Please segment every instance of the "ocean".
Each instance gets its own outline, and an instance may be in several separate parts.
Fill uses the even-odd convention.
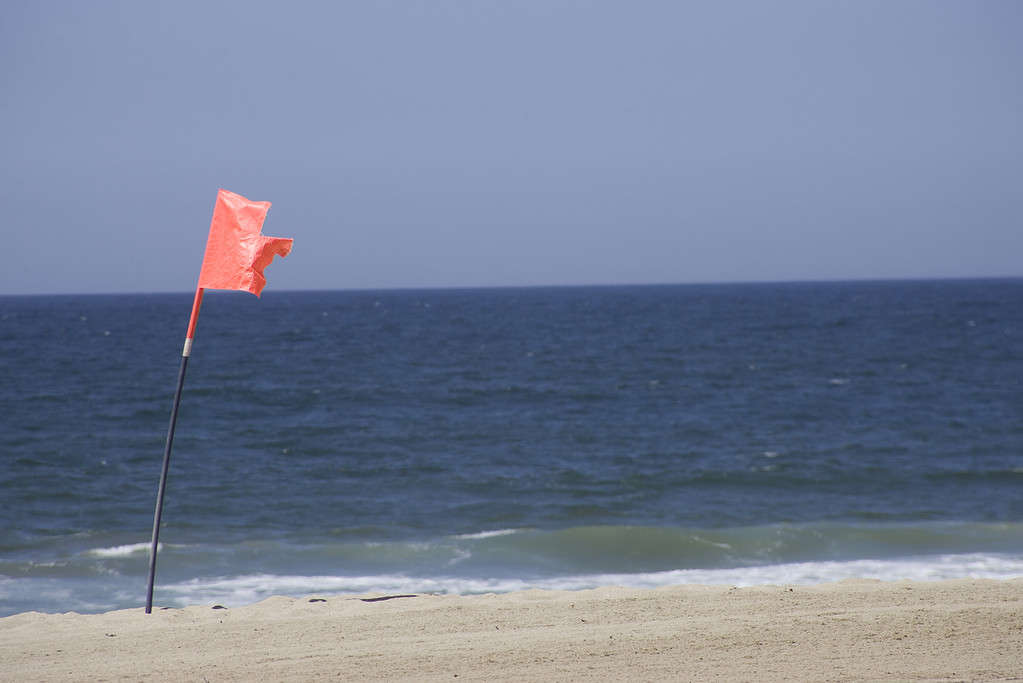
[[[605,585],[816,583],[855,577],[886,580],[1023,577],[1023,279],[312,292],[206,293],[177,423],[158,557],[154,605],[247,604],[272,595],[502,592],[529,588],[576,589]],[[0,616],[26,611],[91,613],[143,605],[155,498],[191,294],[0,297]]]

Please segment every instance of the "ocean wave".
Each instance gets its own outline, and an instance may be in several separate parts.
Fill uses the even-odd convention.
[[[388,574],[372,576],[287,576],[262,574],[233,577],[198,578],[161,587],[161,596],[179,606],[217,602],[236,605],[249,604],[274,595],[359,595],[377,593],[410,593],[463,595],[512,592],[531,589],[552,590],[580,590],[610,585],[638,588],[651,588],[689,584],[742,586],[765,585],[811,585],[854,579],[934,581],[952,579],[1010,579],[1023,577],[1023,555],[1008,555],[975,553],[889,560],[857,560],[845,562],[808,562],[725,569],[676,570],[656,572],[589,574],[527,578],[498,578]]]
[[[484,531],[473,533],[460,534],[453,536],[454,539],[461,540],[476,540],[511,535],[525,530],[521,529],[500,529],[496,530]]]
[[[1023,523],[938,522],[900,523],[872,522],[818,523],[712,528],[641,526],[582,526],[559,529],[503,528],[443,536],[402,539],[325,537],[293,539],[287,536],[218,543],[160,544],[158,561],[166,579],[184,579],[214,573],[293,575],[329,575],[340,573],[355,575],[437,575],[454,570],[466,577],[510,577],[551,575],[632,574],[681,570],[721,570],[815,562],[845,562],[982,553],[1011,555],[1023,548]],[[102,545],[71,553],[57,546],[44,556],[38,548],[29,556],[2,558],[0,573],[17,576],[70,575],[90,576],[114,570],[126,576],[145,575],[149,542]]]
[[[748,585],[819,583],[854,578],[937,580],[951,578],[1008,578],[1023,575],[1023,524],[949,523],[891,524],[816,524],[708,529],[617,526],[578,527],[558,530],[504,529],[467,533],[432,540],[360,542],[326,546],[277,547],[272,543],[260,544],[261,554],[288,555],[288,563],[260,562],[239,558],[235,566],[264,568],[234,576],[194,578],[169,584],[162,589],[179,604],[212,599],[243,604],[276,594],[403,592],[468,594],[522,590],[530,588],[572,590],[611,584],[639,587],[653,587],[683,583]],[[193,578],[203,570],[192,565]]]
[[[498,534],[468,534],[456,537],[457,543],[470,549],[476,562],[517,567],[527,571],[532,567],[556,568],[563,573],[593,571],[623,573],[676,570],[720,569],[805,562],[889,559],[897,557],[976,553],[1013,553],[1023,546],[1023,524],[997,523],[938,522],[909,524],[877,523],[842,523],[784,524],[713,529],[623,526],[588,526],[554,530],[507,530]]]
[[[85,554],[97,557],[109,558],[118,557],[128,557],[137,554],[144,553],[148,553],[151,543],[145,542],[101,548],[95,548],[88,550]],[[163,544],[158,544],[157,552],[160,552],[163,548]]]
[[[1023,577],[1023,523],[817,524],[707,529],[610,526],[553,530],[497,529],[430,539],[336,541],[297,544],[279,539],[253,540],[240,543],[168,545],[161,550],[156,594],[157,604],[179,606],[217,602],[229,605],[249,604],[273,595],[404,593],[479,594],[535,589],[576,590],[611,585],[647,588],[680,584],[736,585],[816,584],[855,578],[884,580],[1003,579]],[[137,606],[144,596],[147,543],[100,547],[61,558],[9,558],[0,562],[0,616],[30,609],[89,612]]]

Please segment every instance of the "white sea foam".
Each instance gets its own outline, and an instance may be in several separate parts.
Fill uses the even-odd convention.
[[[645,587],[681,584],[735,585],[740,586],[783,584],[807,585],[832,582],[855,578],[888,581],[906,580],[931,581],[966,578],[979,579],[1005,579],[1023,577],[1023,556],[992,555],[979,553],[893,560],[860,560],[841,562],[807,562],[729,569],[679,570],[632,575],[602,575],[597,585],[609,583]]]
[[[155,598],[157,605],[180,607],[199,604],[221,604],[233,607],[254,603],[275,595],[298,597],[315,594],[339,596],[403,594],[471,594],[502,593],[531,589],[578,590],[610,585],[644,588],[689,584],[740,586],[767,585],[811,585],[856,578],[889,581],[908,579],[923,581],[963,578],[1006,579],[1023,577],[1023,554],[991,554],[977,553],[885,560],[860,560],[845,562],[810,562],[727,569],[698,569],[637,573],[609,573],[535,577],[501,577],[459,576],[453,571],[445,575],[417,576],[386,574],[356,576],[252,574],[237,576],[206,577],[171,583],[157,582]],[[108,578],[84,577],[72,580],[53,578],[16,578],[0,576],[0,616],[34,609],[50,612],[74,611],[88,613],[140,606],[144,597],[144,582],[126,581],[124,577]]]
[[[464,534],[454,536],[455,539],[464,540],[476,540],[515,534],[523,530],[520,529],[502,529],[498,530],[495,530]]]
[[[274,595],[302,596],[312,594],[353,595],[375,593],[477,594],[510,592],[531,589],[560,590],[581,590],[607,585],[644,588],[689,584],[744,586],[763,585],[811,585],[857,578],[887,581],[907,580],[930,581],[962,578],[985,579],[1006,579],[1023,577],[1023,555],[1002,555],[977,553],[891,560],[860,560],[844,562],[809,562],[726,569],[696,569],[627,574],[612,573],[538,578],[487,578],[450,576],[420,577],[391,574],[367,576],[288,576],[265,574],[197,579],[159,587],[162,599],[180,606],[215,602],[238,606],[255,602]]]
[[[151,543],[146,542],[102,548],[96,548],[88,550],[85,554],[100,557],[127,557],[135,554],[148,553]],[[158,552],[163,549],[163,544],[158,544]]]

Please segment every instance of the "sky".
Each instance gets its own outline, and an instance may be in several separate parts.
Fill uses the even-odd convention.
[[[267,292],[286,290],[1023,276],[1023,3],[1016,0],[762,0],[346,0],[338,2],[7,0],[0,4],[0,294],[190,292],[195,286],[218,187],[273,204],[263,233],[295,239],[292,255],[269,266]]]

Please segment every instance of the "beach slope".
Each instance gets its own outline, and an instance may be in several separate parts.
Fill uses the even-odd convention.
[[[535,591],[483,596],[311,596],[299,599],[276,597],[247,607],[155,609],[151,616],[136,608],[95,615],[26,613],[0,619],[0,681],[106,680],[203,681],[413,680],[417,681],[626,680],[1003,680],[1023,678],[1023,579],[1004,581],[960,580],[929,583],[854,581],[808,586],[683,586],[646,590],[610,587],[576,592]]]

